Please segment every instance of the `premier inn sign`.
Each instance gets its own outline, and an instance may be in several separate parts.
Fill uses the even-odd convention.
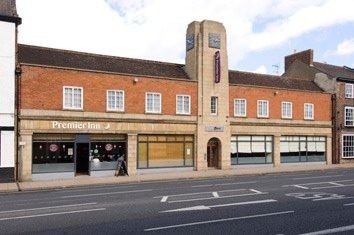
[[[106,130],[110,128],[110,124],[106,124],[90,122],[68,122],[52,121],[52,128],[55,129],[70,129],[89,130],[97,130],[104,129]]]

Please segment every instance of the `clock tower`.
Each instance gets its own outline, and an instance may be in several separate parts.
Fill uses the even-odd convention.
[[[196,170],[203,170],[211,168],[222,169],[227,169],[230,165],[230,142],[229,103],[228,61],[226,39],[226,31],[222,23],[213,21],[205,20],[201,22],[193,22],[189,24],[186,35],[186,71],[190,78],[198,81],[198,127],[196,144],[197,148],[195,163]]]

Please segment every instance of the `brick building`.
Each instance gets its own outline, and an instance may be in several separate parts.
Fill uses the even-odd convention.
[[[21,72],[19,86],[20,127],[18,135],[23,145],[18,153],[20,180],[31,180],[74,177],[79,174],[88,174],[92,176],[112,175],[119,157],[123,157],[127,162],[129,174],[145,173],[159,169],[178,171],[238,168],[240,164],[268,164],[277,168],[284,164],[316,162],[332,164],[331,94],[324,92],[312,81],[229,70],[225,28],[220,23],[206,20],[201,22],[192,22],[188,27],[186,35],[186,64],[177,64],[100,55],[24,45],[18,45]]]
[[[313,50],[306,50],[285,57],[285,76],[296,77],[309,81],[313,81],[325,91],[332,94],[333,110],[332,109],[333,133],[333,160],[332,158],[333,163],[343,163],[353,161],[354,157],[354,87],[354,69],[344,66],[343,67],[313,61]]]

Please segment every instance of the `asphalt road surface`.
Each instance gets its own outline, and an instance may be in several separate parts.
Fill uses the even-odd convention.
[[[11,193],[13,194],[0,194],[0,234],[169,234],[323,234],[354,234],[354,169],[271,174],[256,176],[242,176],[206,179],[117,185],[84,187],[46,191]]]

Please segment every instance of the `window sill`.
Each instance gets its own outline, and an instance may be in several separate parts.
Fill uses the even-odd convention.
[[[83,112],[84,111],[81,107],[81,109],[69,108],[64,108],[61,110],[66,111],[79,111]]]

